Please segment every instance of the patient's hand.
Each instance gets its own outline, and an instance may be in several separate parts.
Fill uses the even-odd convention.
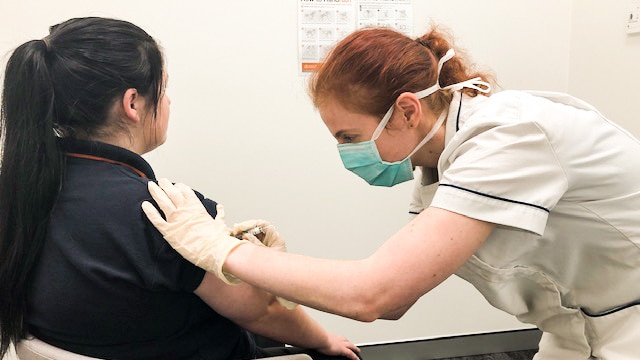
[[[316,350],[326,355],[339,356],[343,356],[347,358],[353,360],[357,360],[361,358],[357,355],[360,351],[360,349],[350,341],[347,338],[330,333],[329,332],[328,342],[325,347],[317,348]]]

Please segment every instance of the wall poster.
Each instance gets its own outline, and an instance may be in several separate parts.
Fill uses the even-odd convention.
[[[334,44],[356,29],[372,26],[384,26],[393,28],[409,35],[412,33],[412,9],[411,0],[298,0],[298,63],[300,75],[313,71],[321,62]]]

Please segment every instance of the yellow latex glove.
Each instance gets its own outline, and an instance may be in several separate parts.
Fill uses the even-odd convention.
[[[234,224],[231,234],[236,237],[240,237],[253,243],[254,244],[268,247],[283,252],[287,252],[285,241],[281,237],[273,225],[267,221],[258,219],[256,220],[249,220]],[[294,309],[298,303],[276,296],[277,301],[284,307],[290,310]],[[261,233],[254,235],[246,232],[254,229],[257,227],[261,228]]]
[[[174,185],[166,179],[160,179],[159,186],[152,182],[148,183],[149,191],[165,215],[166,220],[162,218],[159,212],[151,203],[146,201],[142,203],[142,208],[146,215],[152,223],[160,232],[171,246],[187,260],[207,271],[211,272],[228,284],[238,283],[239,280],[224,273],[222,268],[229,253],[236,247],[249,241],[238,239],[230,235],[230,231],[223,220],[224,214],[222,207],[218,206],[218,215],[213,219],[191,188],[183,184]]]

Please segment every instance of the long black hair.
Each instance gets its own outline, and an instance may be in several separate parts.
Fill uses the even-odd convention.
[[[26,42],[14,50],[6,66],[0,114],[0,141],[2,145],[0,165],[0,359],[4,356],[10,345],[14,344],[24,336],[23,320],[25,316],[28,281],[45,240],[50,215],[61,187],[64,169],[64,158],[56,137],[73,137],[92,138],[113,130],[117,124],[110,124],[110,111],[128,89],[135,88],[143,97],[147,95],[156,114],[163,87],[163,57],[159,46],[153,38],[140,28],[128,22],[112,19],[91,17],[72,19],[51,27],[49,35],[43,39]]]

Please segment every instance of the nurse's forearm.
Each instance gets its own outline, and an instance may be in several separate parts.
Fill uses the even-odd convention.
[[[421,296],[428,292],[456,271],[480,246],[492,231],[495,225],[437,208],[428,208],[390,238],[368,259],[352,261],[325,260],[277,251],[249,244],[240,245],[230,253],[225,262],[225,271],[233,274],[244,281],[287,299],[324,311],[363,321],[372,321],[379,318],[399,318]]]
[[[233,274],[244,281],[279,296],[316,309],[363,321],[373,321],[393,309],[397,309],[404,299],[391,299],[384,294],[385,282],[391,282],[384,277],[376,276],[369,260],[344,261],[319,259],[271,250],[267,248],[247,244],[239,246],[229,254],[225,263],[224,270]]]

